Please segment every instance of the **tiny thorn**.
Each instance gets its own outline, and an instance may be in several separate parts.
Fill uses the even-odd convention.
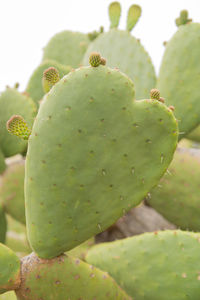
[[[150,98],[154,100],[160,100],[160,91],[159,90],[154,88],[155,89],[151,89],[150,94]]]
[[[126,28],[129,32],[130,31],[134,28],[140,17],[142,12],[141,7],[138,5],[133,5],[129,8],[127,18],[127,23]]]
[[[185,134],[185,132],[179,132],[179,135],[181,135]]]
[[[28,139],[31,133],[31,129],[27,126],[27,124],[23,118],[22,116],[18,115],[13,115],[7,122],[7,128],[8,132],[25,140],[29,140]]]
[[[119,2],[112,2],[109,6],[109,14],[110,24],[110,28],[116,28],[118,27],[121,14],[121,7]]]
[[[90,65],[93,67],[98,67],[101,63],[102,65],[102,60],[101,55],[97,52],[93,52],[90,54],[89,61]]]
[[[60,79],[59,73],[57,69],[53,67],[49,67],[51,68],[46,69],[43,74],[42,82],[43,86],[43,89],[45,93],[48,93],[50,90]]]

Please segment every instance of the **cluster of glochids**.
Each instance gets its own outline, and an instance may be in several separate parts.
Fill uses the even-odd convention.
[[[8,88],[0,96],[1,109],[0,116],[0,170],[2,174],[0,192],[0,265],[0,299],[36,300],[98,300],[111,299],[183,300],[188,299],[199,300],[200,290],[200,234],[184,230],[200,231],[198,192],[199,156],[188,149],[179,148],[175,153],[178,140],[187,136],[198,141],[200,135],[198,130],[200,105],[198,99],[200,65],[197,57],[200,44],[200,24],[192,22],[185,10],[176,21],[178,31],[167,44],[157,82],[153,65],[148,54],[139,41],[130,34],[142,14],[139,5],[132,5],[128,12],[126,30],[117,29],[122,9],[118,1],[109,5],[110,29],[107,33],[103,29],[87,34],[64,31],[55,35],[44,49],[43,61],[31,76],[25,93],[19,93],[17,84],[14,88]],[[118,241],[95,245],[95,236],[108,228],[133,207],[139,205],[147,195],[147,203],[183,230],[145,233]],[[6,165],[5,158],[21,153],[25,157],[19,161]]]

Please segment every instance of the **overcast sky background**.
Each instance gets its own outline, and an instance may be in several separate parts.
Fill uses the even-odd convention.
[[[109,0],[19,0],[0,0],[0,92],[3,91],[6,85],[13,86],[15,82],[19,82],[21,92],[25,89],[27,82],[33,71],[41,61],[42,57],[42,49],[54,34],[63,30],[81,31],[86,33],[98,29],[102,24],[107,32],[109,28],[108,5],[113,1]],[[142,15],[138,23],[131,34],[140,39],[142,44],[149,53],[158,74],[160,64],[164,50],[163,41],[167,41],[177,31],[174,20],[179,16],[179,11],[186,8],[189,12],[189,16],[196,22],[200,22],[200,0],[121,0],[122,12],[121,20],[119,28],[124,29],[126,24],[126,18],[128,9],[131,4],[139,4],[142,8]]]

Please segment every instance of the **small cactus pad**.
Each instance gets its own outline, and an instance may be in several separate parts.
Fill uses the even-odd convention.
[[[4,210],[1,201],[0,203],[0,243],[4,243],[5,241],[7,226],[7,224]]]
[[[28,128],[27,124],[23,118],[22,116],[18,115],[13,115],[7,122],[7,128],[8,132],[12,134],[25,140],[28,140],[29,136],[30,136],[31,132],[30,128]]]
[[[71,68],[75,68],[79,67],[82,60],[85,52],[90,42],[89,37],[85,34],[77,32],[65,31],[63,31],[53,36],[44,49],[43,61],[48,60],[48,59],[53,60],[63,65],[67,65],[73,67]]]
[[[49,92],[52,87],[60,80],[60,77],[59,73],[57,69],[53,67],[51,67],[47,69],[43,72],[42,84],[43,82],[43,89],[45,93]]]
[[[93,52],[90,54],[89,61],[90,65],[93,67],[98,67],[101,63],[101,55],[97,52]]]
[[[141,15],[142,11],[140,6],[138,5],[132,5],[129,9],[127,19],[127,24],[126,29],[129,31],[131,31],[134,27],[138,21]]]
[[[17,288],[18,288],[21,282],[20,275],[20,261],[18,257],[16,256],[14,252],[4,245],[0,243],[0,294],[1,294],[9,290],[13,290]]]
[[[151,191],[151,198],[148,200],[149,204],[165,217],[167,219],[182,229],[187,229],[193,231],[200,231],[200,202],[198,188],[199,190],[200,166],[200,154],[193,155],[191,150],[187,149],[181,150],[177,151],[171,164],[168,171],[163,177],[160,182],[158,187],[157,187]]]
[[[153,233],[147,233],[110,243],[106,243],[92,247],[89,251],[86,257],[87,262],[92,264],[109,273],[126,292],[135,299],[140,300],[148,299],[155,300],[187,300],[185,299],[199,300],[200,290],[200,277],[199,273],[200,267],[200,235],[192,233],[179,231],[161,231]]]
[[[60,64],[55,61],[51,60],[46,60],[35,69],[31,77],[30,78],[28,83],[26,89],[27,92],[36,104],[38,107],[39,103],[39,102],[43,97],[45,93],[43,89],[42,82],[43,72],[47,69],[51,67],[53,67],[57,69],[61,78],[69,72],[71,68],[69,66],[65,66]]]
[[[111,25],[110,23],[110,28],[116,28],[118,27],[121,14],[121,6],[119,2],[112,2],[109,6],[109,15],[110,21]]]
[[[160,70],[157,87],[160,91],[162,96],[166,98],[166,105],[172,105],[176,108],[174,113],[179,123],[180,134],[179,139],[183,138],[200,123],[200,103],[199,99],[200,73],[199,53],[200,45],[200,24],[192,23],[181,26],[172,38],[167,44]]]
[[[16,162],[8,166],[2,177],[1,183],[0,196],[0,201],[3,205],[4,206],[4,210],[9,214],[15,219],[24,224],[25,224],[25,215],[24,194],[24,178],[25,174],[24,165],[24,161],[22,160],[23,161]]]
[[[69,256],[63,255],[50,260],[39,259],[33,252],[32,254],[22,259],[21,273],[22,279],[22,283],[20,287],[16,292],[18,300],[27,300],[25,299],[34,300],[38,299],[51,300],[76,300],[80,299],[87,300],[106,300],[110,299],[121,300],[132,300],[116,283],[108,274],[82,261],[77,258],[73,258]]]
[[[171,111],[161,102],[152,100],[134,101],[134,87],[132,81],[118,70],[99,65],[99,68],[83,67],[74,71],[63,77],[45,97],[41,105],[30,136],[25,169],[25,187],[26,217],[29,242],[36,253],[43,258],[51,258],[71,249],[107,228],[111,225],[128,210],[139,203],[151,188],[155,186],[171,162],[177,141],[177,123]]]
[[[92,52],[99,52],[102,56],[106,58],[106,65],[112,68],[118,68],[132,79],[134,83],[136,95],[136,99],[148,99],[150,90],[155,87],[156,83],[156,78],[155,71],[150,58],[148,54],[138,40],[132,36],[129,32],[113,29],[106,33],[103,33],[92,42],[89,46],[87,50],[83,59],[83,65],[88,65],[89,57]]]
[[[5,157],[9,157],[14,155],[20,153],[24,152],[27,146],[27,141],[24,140],[10,134],[7,130],[6,126],[6,122],[14,115],[21,115],[27,122],[30,127],[32,126],[36,112],[36,107],[34,103],[31,98],[27,97],[27,95],[23,95],[15,89],[7,88],[0,96],[0,108],[1,106],[0,113],[0,147]]]
[[[150,92],[150,97],[151,99],[160,100],[160,91],[157,89],[152,89]]]

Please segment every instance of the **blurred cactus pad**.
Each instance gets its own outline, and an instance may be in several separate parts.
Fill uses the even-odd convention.
[[[88,35],[79,32],[75,32],[67,31],[68,30],[61,32],[52,37],[46,46],[45,45],[43,56],[43,61],[48,60],[53,60],[63,65],[67,65],[73,67],[71,68],[76,68],[80,66],[82,59],[87,48],[90,42]]]
[[[151,191],[151,196],[148,201],[150,205],[154,208],[166,218],[171,222],[175,224],[180,228],[189,230],[194,231],[200,231],[200,199],[198,191],[199,190],[200,166],[200,150],[193,151],[189,149],[180,149],[176,153],[168,171],[163,177],[157,187]]]
[[[180,133],[179,140],[185,136],[200,123],[200,103],[199,99],[200,73],[199,52],[200,46],[200,24],[190,22],[180,26],[179,25],[178,30],[167,44],[160,69],[157,86],[162,94],[166,99],[166,104],[175,106],[175,115],[179,122],[179,127]]]

